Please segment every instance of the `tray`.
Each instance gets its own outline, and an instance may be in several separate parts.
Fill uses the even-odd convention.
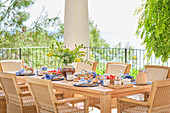
[[[25,74],[15,75],[18,76],[34,76],[36,74],[32,73],[34,74]]]
[[[136,84],[136,82],[132,82],[132,84],[137,85],[151,85],[151,82],[147,82],[147,84]]]
[[[108,88],[117,89],[129,88],[133,87],[133,84],[121,85],[114,85],[108,84]]]
[[[79,85],[73,84],[73,86],[80,87],[95,87],[100,85],[98,84],[81,84]]]

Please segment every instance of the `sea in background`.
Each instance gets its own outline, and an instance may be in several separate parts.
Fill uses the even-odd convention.
[[[143,40],[138,38],[134,35],[135,36],[128,36],[128,34],[121,32],[123,33],[119,32],[101,32],[100,35],[101,33],[101,37],[99,37],[105,40],[106,40],[107,43],[110,44],[110,47],[114,47],[119,45],[120,42],[121,44],[121,48],[129,48],[130,46],[135,49],[145,49],[145,45],[142,45]]]

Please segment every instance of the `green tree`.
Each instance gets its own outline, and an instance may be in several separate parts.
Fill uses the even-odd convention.
[[[136,10],[135,14],[136,14],[140,15],[138,23],[138,27],[136,32],[137,36],[138,36],[144,39],[144,44],[146,44],[147,56],[149,58],[151,58],[152,54],[154,53],[157,58],[160,57],[163,62],[166,62],[170,57],[170,0],[147,0],[146,3],[142,4],[141,7]]]
[[[96,27],[98,26],[94,24],[94,21],[90,21],[89,23],[90,37],[90,46],[93,47],[110,47],[110,46],[107,42],[106,44],[106,40],[102,39],[100,35],[100,30]]]
[[[22,32],[26,29],[26,25],[25,27],[24,22],[28,20],[30,16],[30,14],[24,10],[28,9],[27,8],[33,4],[34,4],[33,0],[1,0],[0,3],[0,13],[1,11],[0,16],[0,33],[1,37],[3,35],[10,35],[5,31],[10,31],[11,34],[19,31]]]
[[[34,2],[33,0],[7,0],[5,1],[0,1],[0,44],[0,48],[4,48],[6,47],[10,48],[23,47],[37,47],[41,46],[42,47],[51,45],[51,42],[56,41],[56,38],[58,38],[60,34],[59,34],[55,32],[50,33],[48,29],[53,28],[59,29],[58,28],[58,23],[62,23],[61,22],[58,16],[52,18],[48,18],[48,15],[44,9],[37,19],[33,21],[33,22],[30,26],[26,26],[25,23],[30,17],[30,14],[25,10],[28,8],[35,3]]]

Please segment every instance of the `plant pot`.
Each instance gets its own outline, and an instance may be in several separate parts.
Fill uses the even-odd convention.
[[[60,70],[62,75],[66,78],[66,76],[69,72],[69,74],[74,74],[75,73],[75,69],[74,66],[70,65],[66,66],[62,66],[64,67]]]

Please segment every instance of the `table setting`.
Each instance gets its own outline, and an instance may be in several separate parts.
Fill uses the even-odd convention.
[[[71,73],[73,72],[71,71],[67,71],[64,76],[61,71],[61,68],[53,69],[47,68],[46,66],[42,66],[41,69],[35,69],[34,71],[32,67],[27,67],[24,69],[19,70],[21,71],[16,72],[16,76],[42,76],[41,79],[44,79],[54,81],[61,81],[63,80],[76,82],[73,85],[73,86],[78,87],[96,87],[100,85],[104,87],[107,87],[113,89],[131,88],[132,87],[135,85],[149,85],[152,83],[147,81],[146,74],[149,74],[144,70],[140,70],[135,81],[134,77],[130,76],[129,73],[123,74],[120,68],[120,72],[118,75],[114,74],[104,74],[102,75],[98,74],[94,71],[88,70],[84,70],[84,69],[80,72]]]
[[[77,83],[73,84],[73,86],[80,87],[92,87],[99,86],[101,83],[101,86],[110,88],[115,89],[130,88],[134,86],[135,85],[151,85],[151,82],[147,81],[146,73],[147,75],[148,73],[144,70],[140,70],[135,80],[134,77],[130,76],[129,73],[124,74],[120,72],[119,75],[113,74],[107,74],[101,75],[97,75],[96,72],[88,71],[85,70],[80,73],[73,75],[76,77]]]
[[[34,76],[35,74],[34,72],[33,74],[33,69],[32,68],[28,68],[26,69],[22,69],[17,72],[16,71],[16,76]]]

